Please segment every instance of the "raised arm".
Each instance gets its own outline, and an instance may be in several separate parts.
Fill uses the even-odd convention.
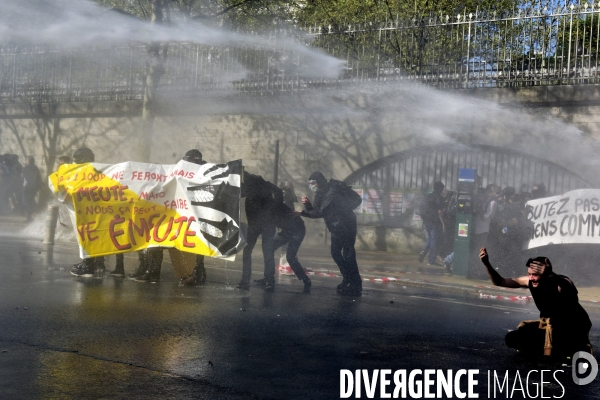
[[[486,268],[492,282],[496,286],[506,287],[511,288],[515,288],[528,287],[529,280],[529,276],[524,276],[516,278],[504,278],[494,269],[489,261],[489,256],[485,247],[480,250],[479,257]]]

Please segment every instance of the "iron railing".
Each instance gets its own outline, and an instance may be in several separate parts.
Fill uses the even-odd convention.
[[[415,18],[408,21],[393,20],[377,23],[349,24],[345,26],[316,27],[310,30],[315,37],[315,45],[347,61],[347,69],[343,79],[359,81],[370,80],[405,80],[418,81],[443,88],[459,88],[598,83],[598,55],[600,47],[600,3],[585,4],[578,6],[571,5],[553,10],[534,8],[527,10],[518,10],[512,15],[499,14],[494,11],[465,12],[455,16],[443,15]]]
[[[517,194],[530,192],[534,185],[544,184],[548,196],[558,195],[572,190],[593,187],[590,183],[578,175],[550,161],[515,151],[493,146],[471,144],[469,145],[445,145],[416,148],[385,157],[359,169],[344,180],[365,195],[358,223],[391,226],[407,226],[413,223],[412,214],[420,197],[431,190],[435,181],[442,181],[448,191],[457,191],[459,168],[476,168],[483,187],[493,183],[503,187],[514,187]]]
[[[401,20],[317,26],[304,29],[281,29],[263,38],[264,45],[232,45],[213,47],[190,43],[170,43],[166,71],[161,80],[161,95],[183,97],[234,95],[261,95],[285,92],[300,92],[317,88],[367,82],[416,81],[442,88],[505,87],[537,85],[584,84],[599,83],[598,65],[600,48],[600,2],[564,8],[519,10],[509,16],[489,12],[464,12],[455,16],[440,15]],[[12,44],[0,45],[0,102],[35,102],[125,100],[141,99],[144,88],[147,55],[146,46],[141,44],[104,48],[100,47],[71,50]],[[312,77],[305,73],[310,66],[306,56],[285,45],[291,35],[306,44],[345,61],[345,66],[339,77],[332,79]]]

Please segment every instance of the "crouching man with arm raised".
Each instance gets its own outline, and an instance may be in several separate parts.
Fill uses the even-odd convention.
[[[518,350],[523,353],[534,355],[549,355],[560,358],[572,356],[576,351],[585,351],[591,353],[592,349],[589,339],[589,332],[592,324],[587,313],[579,303],[576,287],[568,277],[554,273],[549,259],[545,257],[538,257],[527,260],[528,275],[515,278],[503,278],[491,265],[486,248],[482,248],[480,252],[480,258],[486,268],[492,282],[497,286],[512,288],[529,288],[534,301],[540,312],[540,320],[522,321],[517,330],[507,333],[505,340],[507,345]]]

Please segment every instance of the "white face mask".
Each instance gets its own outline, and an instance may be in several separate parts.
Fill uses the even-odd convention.
[[[318,185],[316,181],[312,180],[310,180],[309,182],[308,180],[309,189],[314,192],[316,192],[318,189]]]

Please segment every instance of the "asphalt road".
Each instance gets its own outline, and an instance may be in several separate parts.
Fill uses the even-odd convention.
[[[75,245],[56,245],[51,252],[38,241],[1,238],[0,243],[0,399],[38,398],[158,398],[220,398],[330,399],[340,397],[340,370],[414,369],[479,369],[477,392],[480,398],[488,398],[487,372],[509,375],[509,385],[518,391],[497,393],[495,398],[529,398],[519,390],[519,380],[532,394],[542,378],[536,371],[526,376],[531,370],[564,370],[555,381],[548,373],[544,378],[544,395],[574,399],[600,398],[599,378],[587,387],[572,384],[570,367],[541,360],[527,360],[504,346],[503,337],[508,329],[514,329],[521,320],[538,318],[534,304],[480,299],[471,295],[395,284],[366,283],[362,298],[339,297],[334,291],[338,278],[314,277],[312,293],[303,295],[301,282],[292,277],[280,276],[274,293],[266,293],[257,286],[246,292],[233,288],[240,276],[240,262],[230,263],[212,261],[208,263],[208,283],[200,288],[179,287],[169,264],[163,266],[162,281],[156,284],[138,283],[120,278],[76,278],[69,274],[70,265],[77,260]],[[596,348],[600,348],[600,311],[589,308],[593,324],[591,339]],[[126,256],[128,272],[135,266],[136,257]],[[108,258],[108,268],[114,266],[114,258]]]

